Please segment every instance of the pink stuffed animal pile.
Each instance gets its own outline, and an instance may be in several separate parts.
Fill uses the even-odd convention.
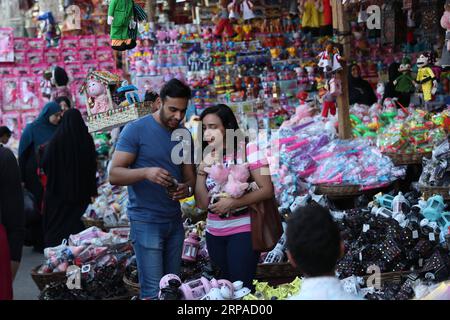
[[[247,182],[250,176],[249,170],[247,164],[237,165],[233,165],[227,168],[221,164],[215,165],[204,169],[215,182],[216,186],[210,191],[210,194],[224,194],[227,196],[234,198],[239,198],[245,193],[249,186],[248,182]]]

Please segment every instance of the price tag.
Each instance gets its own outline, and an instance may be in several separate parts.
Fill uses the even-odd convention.
[[[359,255],[359,259],[362,263],[363,259],[362,252],[360,252]]]
[[[423,260],[421,257],[418,262],[420,268],[421,267],[423,266]]]
[[[370,229],[370,225],[366,224],[364,224],[363,227],[363,231],[364,233],[368,231]]]
[[[415,230],[412,232],[412,236],[414,240],[415,239],[419,238],[419,234],[417,230]]]
[[[434,233],[429,233],[429,240],[431,241],[435,241],[435,237]]]

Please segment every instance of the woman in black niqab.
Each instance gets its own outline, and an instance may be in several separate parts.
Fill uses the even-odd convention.
[[[47,147],[43,160],[43,167],[48,179],[44,205],[44,242],[46,247],[52,247],[61,244],[62,240],[67,238],[72,234],[76,234],[84,229],[81,217],[85,211],[92,197],[97,195],[96,174],[97,165],[94,141],[87,128],[79,111],[75,109],[69,109],[65,114],[54,136]]]

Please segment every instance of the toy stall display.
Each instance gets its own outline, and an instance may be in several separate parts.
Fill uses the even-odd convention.
[[[46,48],[46,42],[41,38],[18,38],[8,37],[5,46],[13,45],[13,63],[0,63],[0,69],[2,89],[0,108],[2,125],[9,123],[18,139],[26,123],[21,115],[29,112],[38,113],[47,100],[62,96],[68,96],[77,108],[84,110],[86,105],[78,92],[82,84],[79,78],[84,78],[92,70],[105,70],[117,73],[111,49],[107,43],[104,47],[102,40],[104,36],[99,36],[78,36],[62,37],[58,47]],[[10,115],[14,116],[17,120],[13,127],[9,122]],[[88,54],[90,59],[88,62],[81,60],[83,54]],[[97,58],[97,52],[102,53],[104,58],[100,62]]]
[[[149,104],[141,102],[135,86],[129,85],[127,81],[122,81],[118,75],[105,71],[90,71],[79,91],[86,96],[86,105],[88,114],[87,123],[90,132],[102,131],[122,126],[129,122],[137,119],[150,113],[151,109]]]
[[[129,296],[122,280],[125,270],[125,264],[128,258],[133,255],[133,249],[127,238],[130,229],[116,229],[112,232],[106,233],[95,227],[91,227],[78,234],[71,236],[58,247],[44,249],[44,255],[46,260],[43,264],[32,271],[31,275],[41,292],[39,296],[39,300],[46,300],[111,299],[128,298]]]

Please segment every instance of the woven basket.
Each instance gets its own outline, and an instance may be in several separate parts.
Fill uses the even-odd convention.
[[[65,282],[67,281],[66,272],[62,272],[44,273],[42,274],[37,272],[38,270],[41,266],[40,265],[34,268],[33,268],[31,272],[31,276],[33,280],[37,286],[40,291],[43,291],[46,286],[51,284],[52,283],[56,283]]]
[[[101,113],[90,116],[87,119],[87,124],[90,132],[109,130],[118,127],[122,126],[131,121],[135,120],[151,113],[151,103],[147,102],[133,104],[129,106],[117,108]]]
[[[99,228],[100,229],[104,231],[106,231],[106,226],[105,228],[103,220],[95,219],[90,219],[83,217],[81,219],[84,224],[86,228],[89,228],[94,226]]]
[[[292,267],[290,263],[275,263],[271,264],[258,264],[256,272],[255,279],[262,280],[267,280],[281,278],[285,279],[290,278],[294,278],[298,276],[298,272]]]
[[[330,197],[344,197],[355,196],[359,195],[363,193],[360,186],[358,185],[331,185],[322,184],[314,186],[316,187],[316,193],[326,195]]]
[[[130,295],[135,296],[139,296],[140,294],[140,287],[139,283],[137,283],[133,282],[126,277],[126,275],[124,275],[123,278],[124,285],[127,289]]]
[[[448,187],[429,186],[423,185],[419,185],[419,189],[423,194],[424,198],[426,199],[433,196],[434,195],[441,195],[444,199],[445,200],[450,200],[450,193],[449,195],[450,190],[450,186]]]
[[[388,152],[383,154],[387,155],[386,156],[390,157],[394,164],[398,166],[399,165],[418,164],[422,164],[422,159],[425,157],[431,157],[432,152],[428,153],[394,153]]]

